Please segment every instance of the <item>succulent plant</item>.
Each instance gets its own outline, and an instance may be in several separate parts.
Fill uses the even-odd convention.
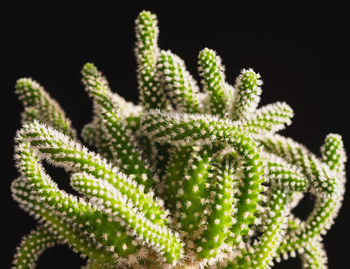
[[[299,254],[304,268],[327,268],[327,258],[321,238],[331,226],[340,208],[344,193],[346,157],[341,136],[337,134],[328,134],[321,148],[321,156],[316,156],[296,141],[275,133],[291,123],[293,111],[286,103],[279,102],[258,108],[262,82],[259,75],[251,69],[243,69],[232,86],[226,82],[222,60],[215,51],[206,48],[199,52],[198,61],[202,90],[186,68],[183,60],[170,51],[161,50],[157,45],[158,31],[156,15],[144,10],[136,19],[136,59],[140,101],[137,106],[110,90],[107,80],[91,62],[82,68],[82,81],[93,102],[94,117],[91,123],[86,124],[81,133],[83,142],[95,148],[98,153],[91,151],[78,140],[77,133],[61,108],[38,83],[29,78],[18,79],[15,90],[26,107],[22,115],[23,126],[16,134],[15,157],[20,176],[12,182],[12,196],[23,209],[38,220],[38,227],[23,238],[13,261],[14,268],[33,268],[44,249],[59,244],[67,244],[87,260],[86,268],[269,268],[281,259]],[[71,195],[60,189],[43,168],[42,160],[64,169],[71,174],[71,185],[80,195]],[[316,196],[315,207],[305,222],[290,212],[307,192]]]

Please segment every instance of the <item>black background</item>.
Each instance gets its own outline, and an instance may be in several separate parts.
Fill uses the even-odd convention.
[[[18,176],[13,163],[13,138],[20,125],[20,112],[24,109],[14,94],[14,83],[19,78],[29,76],[41,83],[46,89],[61,105],[72,120],[74,127],[78,130],[91,119],[91,103],[81,84],[80,70],[85,62],[94,62],[107,77],[114,91],[131,101],[138,102],[134,53],[134,21],[140,11],[146,9],[158,14],[160,32],[159,46],[163,49],[170,49],[184,59],[188,68],[197,80],[197,56],[199,51],[205,47],[213,48],[223,58],[228,82],[233,83],[242,68],[251,68],[260,73],[264,82],[261,105],[277,101],[286,101],[295,111],[293,122],[283,133],[306,145],[312,151],[317,154],[325,136],[330,132],[342,134],[347,149],[350,142],[350,130],[348,126],[349,106],[348,100],[349,82],[349,58],[348,49],[349,21],[345,6],[331,5],[301,6],[255,5],[251,3],[228,6],[219,1],[196,3],[192,2],[182,3],[174,1],[155,5],[130,2],[126,5],[97,2],[93,3],[84,2],[78,7],[58,5],[38,5],[19,3],[14,7],[1,7],[0,71],[1,76],[2,158],[2,183],[1,187],[2,225],[0,268],[9,268],[14,251],[22,236],[35,227],[35,221],[20,209],[10,196],[10,182]],[[349,240],[349,193],[347,192],[339,215],[335,224],[325,237],[325,244],[329,259],[329,268],[347,268],[348,248],[344,246]],[[79,256],[64,246],[46,251],[40,259],[38,268],[78,268],[81,263]],[[67,189],[68,177],[59,169],[50,169],[60,186]],[[280,264],[274,268],[298,268],[300,264],[297,258]],[[308,197],[297,213],[304,216],[310,208]]]

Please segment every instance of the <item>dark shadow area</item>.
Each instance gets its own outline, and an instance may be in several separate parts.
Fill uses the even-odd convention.
[[[46,268],[54,269],[60,269],[65,268],[74,269],[78,269],[86,263],[80,256],[79,254],[75,253],[66,245],[57,245],[52,248],[47,249],[40,257],[36,269],[48,269]]]
[[[310,193],[306,193],[302,199],[300,200],[298,204],[291,212],[293,214],[297,217],[302,220],[306,220],[312,211],[314,207],[316,197],[312,194]]]
[[[287,260],[283,260],[279,263],[275,263],[275,265],[271,268],[276,269],[294,269],[301,268],[301,261],[298,255],[294,258],[290,258]]]
[[[67,173],[63,168],[53,166],[48,163],[44,161],[45,162],[42,162],[45,169],[48,175],[50,175],[51,179],[57,184],[59,189],[63,190],[68,193],[73,195],[80,196],[80,194],[70,186],[70,177],[71,173]]]

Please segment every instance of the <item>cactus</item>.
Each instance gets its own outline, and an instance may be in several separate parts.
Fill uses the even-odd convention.
[[[321,156],[316,156],[300,144],[276,133],[291,123],[293,111],[286,103],[278,102],[258,108],[262,82],[259,74],[250,69],[242,69],[233,87],[226,82],[223,62],[216,52],[207,48],[200,51],[198,60],[202,91],[180,58],[170,51],[159,49],[157,42],[159,32],[156,15],[144,10],[136,19],[136,55],[140,102],[137,106],[110,90],[107,80],[91,62],[82,68],[82,81],[93,103],[94,116],[91,123],[86,124],[81,133],[83,142],[96,148],[97,153],[91,151],[78,140],[77,133],[61,108],[38,83],[29,78],[18,79],[15,89],[25,107],[22,117],[23,126],[16,134],[15,159],[20,176],[11,184],[12,195],[20,207],[38,220],[39,226],[21,241],[13,261],[13,268],[34,268],[41,253],[56,244],[66,244],[87,260],[84,268],[271,268],[275,262],[299,254],[304,268],[327,268],[327,258],[321,238],[331,226],[340,208],[344,194],[346,157],[341,135],[329,134],[321,148]],[[43,160],[54,166],[63,167],[71,176],[71,185],[80,195],[69,194],[59,188],[43,167]],[[314,209],[304,222],[290,212],[305,193],[312,193],[316,198]]]

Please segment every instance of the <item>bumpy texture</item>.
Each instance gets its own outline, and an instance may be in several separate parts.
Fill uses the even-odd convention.
[[[243,69],[234,86],[226,82],[222,60],[215,51],[205,48],[199,54],[199,72],[202,79],[202,91],[186,68],[184,62],[172,52],[159,49],[157,44],[158,32],[156,15],[143,10],[136,20],[136,47],[137,73],[140,95],[140,105],[134,105],[111,91],[106,80],[93,64],[89,63],[82,68],[83,83],[93,102],[94,116],[92,122],[85,125],[81,133],[83,141],[96,149],[98,154],[89,150],[79,142],[76,132],[61,108],[38,83],[28,78],[18,79],[15,89],[26,108],[22,115],[23,126],[16,135],[15,158],[20,175],[12,184],[12,195],[22,208],[38,220],[39,227],[23,238],[13,261],[14,268],[34,268],[41,253],[56,244],[67,244],[88,261],[84,268],[268,268],[276,262],[297,254],[301,257],[303,268],[327,268],[327,259],[321,238],[331,226],[340,208],[344,193],[346,158],[341,135],[330,134],[326,137],[319,157],[310,152],[303,146],[289,138],[275,133],[291,123],[293,111],[286,103],[279,102],[258,108],[262,82],[259,75],[251,69]],[[59,188],[43,168],[42,161],[64,168],[71,176],[71,186],[80,193],[79,197],[67,193]],[[290,213],[306,192],[316,196],[315,208],[304,222]]]

